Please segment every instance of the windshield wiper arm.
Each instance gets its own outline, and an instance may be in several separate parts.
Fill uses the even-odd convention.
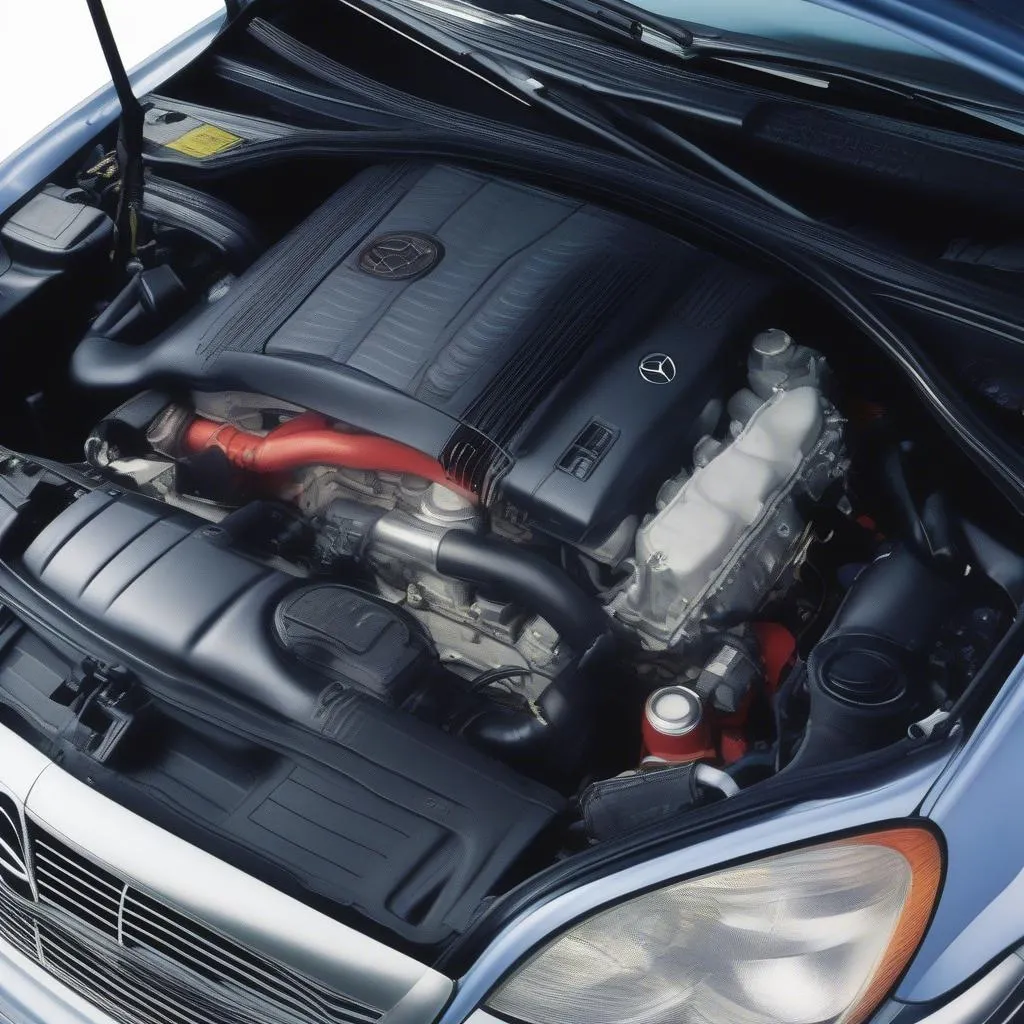
[[[867,88],[903,101],[977,120],[1015,134],[1024,135],[1024,117],[1011,110],[922,84],[872,73],[848,65],[815,59],[812,55],[798,55],[785,48],[771,46],[769,41],[726,34],[707,34],[698,26],[692,26],[643,10],[627,0],[539,0],[547,6],[569,14],[610,34],[687,62],[712,61],[729,64],[799,84],[825,89],[845,84]]]
[[[519,103],[529,105],[530,101],[523,94],[525,90],[522,83],[504,71],[489,76],[473,65],[485,64],[471,47],[464,46],[461,41],[417,16],[403,13],[401,18],[388,6],[387,11],[403,24],[403,28],[373,12],[381,10],[383,5],[375,4],[370,0],[365,3],[342,0],[344,4],[364,16],[451,64],[470,74]],[[415,35],[404,28],[410,24]]]
[[[753,42],[748,43],[724,36],[704,36],[691,30],[691,43],[686,53],[679,55],[689,61],[726,63],[771,76],[827,89],[844,85],[868,89],[887,97],[984,122],[1018,135],[1024,135],[1024,120],[1017,111],[935,87],[816,58]]]
[[[601,112],[601,107],[571,91],[560,89],[542,80],[533,70],[505,57],[488,52],[477,45],[471,45],[424,17],[388,0],[342,0],[346,5],[473,74],[516,99],[546,111],[577,128],[581,128],[634,159],[662,170],[679,170],[678,164],[620,129]],[[605,101],[603,108],[623,120],[639,125],[665,145],[684,155],[714,176],[779,211],[800,220],[812,220],[809,216],[709,153],[700,146],[639,113]],[[400,23],[401,27],[374,12],[385,12]]]
[[[636,43],[683,57],[687,57],[695,39],[691,30],[671,20],[647,11],[625,0],[541,0],[545,5],[569,14],[594,26],[610,31],[619,36],[625,36]]]

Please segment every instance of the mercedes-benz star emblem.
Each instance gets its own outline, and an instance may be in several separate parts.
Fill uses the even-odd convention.
[[[382,235],[375,238],[361,251],[358,260],[359,269],[368,274],[394,281],[407,280],[424,275],[439,262],[443,255],[443,248],[440,242],[426,235],[412,232],[402,232]]]
[[[667,384],[673,381],[676,375],[676,368],[673,358],[663,353],[651,353],[643,358],[639,364],[639,373],[644,380],[652,384]]]

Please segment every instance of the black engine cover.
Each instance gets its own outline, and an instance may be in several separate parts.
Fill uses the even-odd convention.
[[[0,567],[0,591],[32,596],[61,629],[84,630],[98,651],[120,650],[118,680],[135,679],[145,693],[166,694],[173,676],[175,702],[211,708],[197,734],[195,714],[171,721],[160,699],[101,763],[88,752],[112,746],[78,741],[106,725],[89,717],[68,686],[78,673],[59,641],[37,623],[32,635],[8,614],[0,638],[0,714],[16,716],[41,742],[116,798],[237,865],[320,905],[323,900],[364,928],[369,923],[416,948],[443,943],[466,928],[482,903],[538,844],[563,807],[563,798],[395,706],[412,686],[429,684],[434,659],[400,610],[336,585],[312,585],[255,561],[224,542],[226,531],[154,501],[112,490],[87,492],[39,529],[47,504],[26,501],[20,514],[10,503],[11,482],[0,476],[0,541],[7,541]],[[10,535],[30,540],[20,559]]]
[[[458,167],[422,163],[374,167],[355,177],[246,272],[222,301],[201,307],[148,345],[128,346],[102,316],[75,353],[74,370],[81,382],[102,387],[182,382],[201,389],[243,388],[294,403],[413,446],[439,459],[453,478],[490,499],[497,489],[545,528],[577,541],[614,524],[632,487],[674,471],[704,406],[717,389],[716,358],[765,292],[763,282],[666,234],[594,205]],[[652,352],[671,357],[672,380],[644,380],[638,364]],[[586,447],[598,436],[599,450]]]

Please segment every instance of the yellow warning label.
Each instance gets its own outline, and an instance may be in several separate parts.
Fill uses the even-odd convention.
[[[166,145],[170,148],[191,157],[204,158],[217,154],[242,142],[242,138],[228,131],[210,124],[201,124]]]

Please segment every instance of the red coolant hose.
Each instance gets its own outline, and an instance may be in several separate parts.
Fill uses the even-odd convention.
[[[439,462],[405,445],[376,435],[345,433],[332,429],[327,420],[316,414],[303,414],[262,436],[243,431],[229,425],[197,417],[187,426],[183,439],[184,447],[190,454],[217,447],[237,466],[256,473],[275,473],[312,465],[330,465],[349,468],[411,474],[425,478],[456,490],[461,490],[449,480]]]

